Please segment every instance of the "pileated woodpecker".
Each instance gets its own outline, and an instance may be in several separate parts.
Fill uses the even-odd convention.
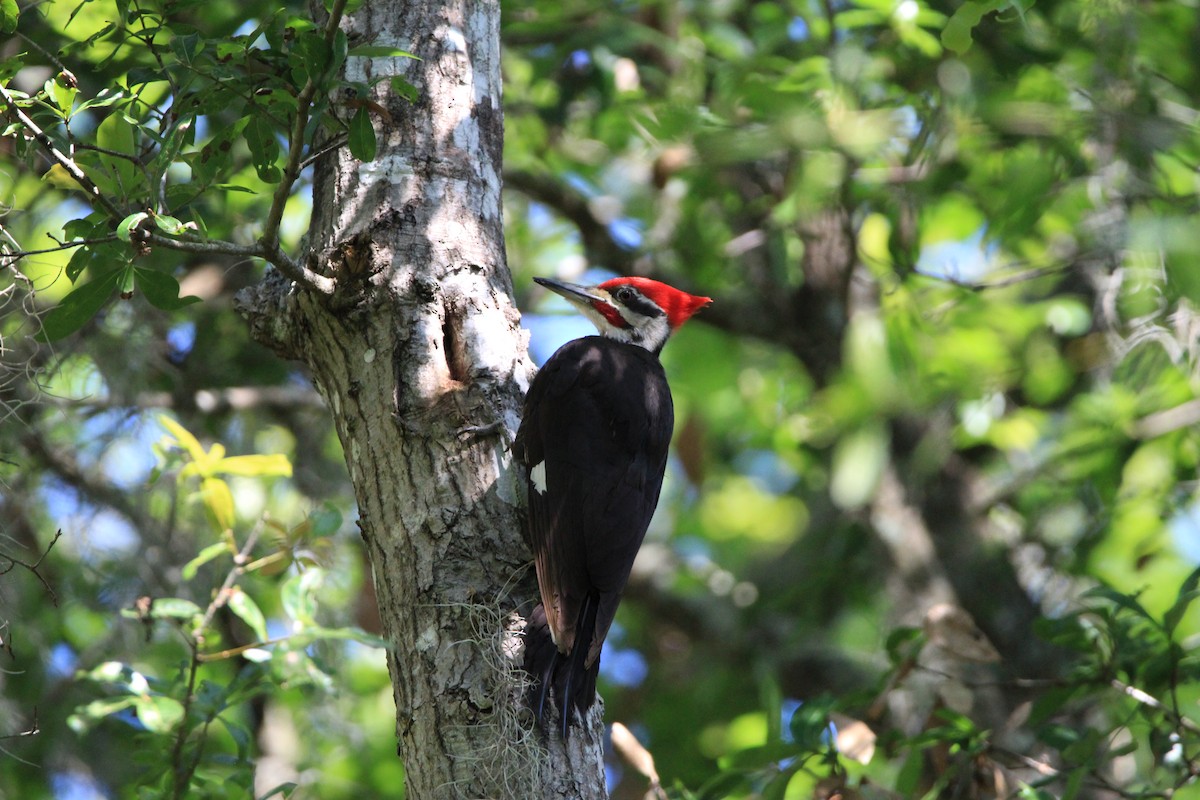
[[[536,375],[526,396],[522,421],[512,451],[528,482],[528,539],[533,550],[541,600],[526,625],[524,666],[534,680],[529,701],[539,722],[543,722],[546,699],[552,685],[557,701],[563,738],[567,735],[573,705],[582,717],[594,701],[600,653],[637,553],[658,502],[674,421],[672,397],[658,356],[670,335],[711,299],[685,293],[660,282],[637,277],[613,279],[591,287],[538,278],[534,281],[570,300],[595,324],[601,335],[572,340],[557,350]]]

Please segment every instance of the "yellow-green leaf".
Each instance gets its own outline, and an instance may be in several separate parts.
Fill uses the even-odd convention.
[[[232,528],[234,521],[234,503],[232,494],[227,483],[223,479],[212,477],[205,477],[201,484],[200,495],[210,520],[218,531],[223,531]]]
[[[880,424],[869,423],[843,437],[838,443],[834,451],[830,496],[838,507],[849,510],[861,507],[867,503],[873,495],[888,459],[886,430]]]
[[[196,461],[202,461],[207,458],[207,454],[199,442],[187,429],[171,418],[162,414],[159,418],[159,423],[173,436],[176,442]]]
[[[286,456],[278,454],[252,455],[233,456],[221,459],[212,466],[212,471],[230,475],[234,475],[250,477],[292,476],[292,466]]]

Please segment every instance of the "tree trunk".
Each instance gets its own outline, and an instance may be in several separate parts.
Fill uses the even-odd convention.
[[[338,290],[329,298],[301,290],[274,273],[240,298],[256,337],[284,356],[304,362],[333,413],[357,499],[362,535],[372,564],[384,633],[393,646],[388,658],[397,712],[397,732],[410,798],[592,798],[605,796],[600,705],[565,744],[535,729],[522,709],[519,631],[536,595],[529,554],[521,533],[520,491],[508,450],[531,372],[504,254],[501,209],[502,124],[498,2],[369,0],[342,24],[351,42],[403,48],[419,59],[351,57],[345,67],[348,79],[376,84],[372,98],[384,111],[372,114],[380,147],[376,161],[360,164],[342,147],[317,162],[307,266],[335,278]],[[418,89],[411,103],[389,89],[395,75]]]

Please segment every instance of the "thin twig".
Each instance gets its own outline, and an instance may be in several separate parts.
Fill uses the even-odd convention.
[[[147,244],[179,251],[250,258],[260,258],[272,264],[289,279],[318,293],[328,295],[333,293],[335,286],[334,279],[313,272],[288,256],[275,241],[274,249],[267,249],[265,242],[261,240],[254,245],[246,246],[221,240],[174,238],[146,231],[143,240]]]
[[[209,605],[197,629],[197,647],[200,643],[201,632],[210,625],[216,612],[228,602],[229,594],[237,580],[245,572],[244,568],[249,556],[261,533],[262,527],[261,522],[252,529],[245,543],[234,559],[234,564],[227,575],[222,585]]]
[[[234,559],[234,563],[225,580],[206,610],[201,622],[187,639],[191,655],[187,685],[182,704],[183,710],[177,736],[172,749],[171,764],[175,779],[173,797],[177,800],[182,800],[186,793],[191,776],[194,772],[198,762],[199,753],[189,766],[183,763],[183,752],[190,732],[187,723],[194,697],[199,667],[202,661],[206,660],[200,650],[203,640],[203,632],[207,629],[218,610],[227,603],[230,592],[239,576],[244,572],[243,567],[258,539],[262,528],[261,523],[252,529],[245,543]],[[202,739],[210,720],[206,720],[202,728]]]
[[[300,164],[300,170],[301,172],[308,167],[327,154],[340,148],[346,144],[348,139],[348,134],[339,134],[334,137],[325,145],[305,158]]]
[[[196,657],[203,662],[209,662],[223,660],[235,656],[240,655],[252,649],[261,648],[286,642],[294,638],[291,634],[274,638],[259,642],[254,642],[236,647],[212,653],[201,653]]]
[[[85,192],[98,202],[113,219],[122,219],[125,215],[102,192],[98,186],[87,176],[71,158],[61,152],[50,138],[16,103],[5,86],[0,85],[0,97],[8,109],[34,137],[53,159],[66,170],[71,177],[83,188]]]
[[[33,717],[29,727],[26,730],[10,734],[0,735],[0,740],[5,740],[25,737],[38,735],[40,732],[37,716],[37,707],[33,706]]]
[[[1161,701],[1139,688],[1122,682],[1116,679],[1112,679],[1109,685],[1136,701],[1161,712],[1171,719],[1179,726],[1194,734],[1200,734],[1200,725],[1179,713]]]
[[[291,258],[281,249],[278,237],[278,227],[282,212],[281,205],[273,229],[268,222],[268,231],[256,246],[246,247],[223,241],[209,240],[175,239],[149,232],[144,239],[147,243],[179,251],[261,258],[272,264],[289,279],[316,292],[328,295],[333,293],[335,285],[332,279],[314,272]],[[115,220],[123,219],[125,215],[80,168],[72,158],[61,152],[47,134],[20,108],[4,86],[0,84],[0,98],[7,108],[34,137],[55,162],[62,166],[81,188]],[[296,165],[289,164],[293,184],[300,171],[294,167],[300,163],[296,155]],[[286,191],[276,193],[276,203],[281,195],[285,202],[290,191],[290,182]],[[345,9],[343,0],[335,9]],[[302,146],[303,126],[299,133]]]
[[[9,259],[16,260],[30,256],[56,252],[77,247],[108,243],[116,240],[118,236],[114,233],[107,236],[91,239],[83,239],[60,243],[56,247],[32,250],[21,250],[9,252],[0,251],[0,259]]]
[[[0,553],[0,558],[11,562],[6,568],[0,568],[0,575],[6,574],[17,566],[21,566],[37,577],[49,594],[54,606],[58,607],[58,597],[49,582],[39,571],[41,565],[55,544],[62,537],[62,531],[58,530],[49,544],[35,562],[31,563],[16,558],[5,553]]]
[[[297,97],[297,109],[290,134],[288,156],[280,183],[275,192],[272,203],[259,244],[263,251],[270,255],[282,255],[279,243],[279,230],[284,210],[292,189],[301,172],[305,146],[304,135],[309,119],[309,114],[318,86],[311,74]],[[332,46],[347,4],[347,0],[334,0],[324,31],[326,44]],[[324,291],[311,279],[319,276],[292,261],[287,270],[280,266],[282,272],[291,279],[318,291]]]

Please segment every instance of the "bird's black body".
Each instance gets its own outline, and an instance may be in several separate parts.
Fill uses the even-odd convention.
[[[535,678],[533,705],[540,720],[549,687],[557,699],[565,736],[572,705],[583,714],[594,700],[600,653],[635,558],[658,502],[674,420],[671,394],[657,354],[641,346],[598,336],[589,336],[566,343],[544,365],[530,386],[513,452],[529,483],[527,531],[535,558],[542,600],[526,627],[525,669]]]

